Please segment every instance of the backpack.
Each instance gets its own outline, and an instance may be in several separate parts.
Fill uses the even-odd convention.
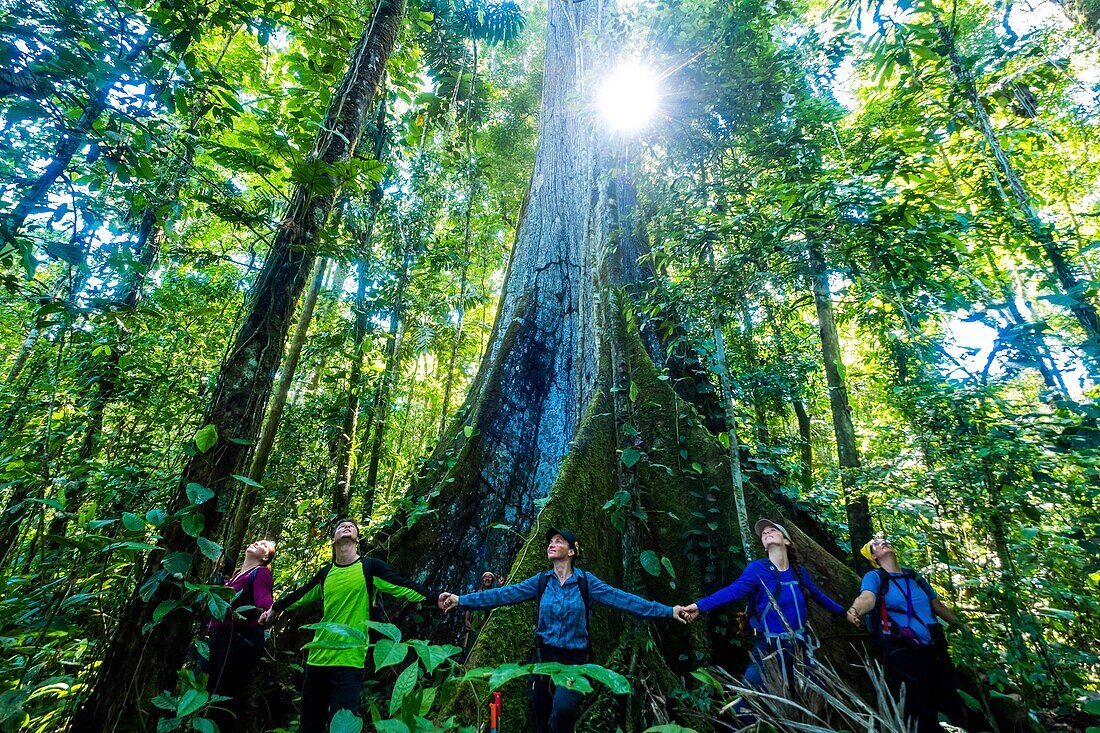
[[[759,587],[749,599],[744,612],[738,614],[737,622],[741,635],[746,636],[763,633],[762,621],[757,613],[758,604],[756,598],[756,593],[762,592]],[[803,583],[806,571],[803,565],[799,564],[795,573],[795,584],[801,593],[804,605],[808,611],[809,606]],[[778,581],[781,572],[769,561],[768,566]]]
[[[875,572],[879,578],[879,587],[875,605],[871,610],[862,617],[865,625],[872,638],[876,643],[881,644],[887,639],[901,637],[900,630],[895,623],[891,622],[888,611],[903,611],[909,619],[914,618],[911,605],[906,609],[887,609],[885,598],[889,590],[889,586],[892,581],[907,579],[915,581],[917,586],[928,596],[930,603],[934,597],[934,593],[926,580],[912,569],[902,567],[900,576],[893,576],[887,571],[882,568],[876,568]]]
[[[591,651],[591,639],[588,631],[590,627],[591,605],[590,590],[587,575],[583,570],[576,571],[578,585],[585,608],[586,636],[588,640],[586,651]],[[551,577],[550,571],[541,574],[538,579],[535,602],[536,602],[536,621],[535,625],[536,643],[536,651],[538,647],[537,630],[539,625],[541,610],[541,600]]]

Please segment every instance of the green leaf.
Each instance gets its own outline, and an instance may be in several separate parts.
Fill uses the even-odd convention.
[[[508,663],[496,668],[489,677],[489,691],[491,692],[499,688],[508,682],[528,674],[528,667],[519,665],[512,663]]]
[[[209,700],[209,693],[204,690],[189,688],[182,693],[176,711],[176,716],[182,718],[193,714],[202,708]]]
[[[661,564],[671,577],[675,579],[676,575],[673,566],[669,558],[665,556],[660,557]]]
[[[123,512],[122,517],[122,521],[125,528],[132,532],[144,531],[146,524],[145,519],[131,512]]]
[[[401,641],[401,633],[399,628],[393,624],[383,622],[369,621],[368,624],[369,628],[394,641]]]
[[[405,723],[400,720],[395,719],[379,720],[373,722],[377,733],[410,733],[410,729]],[[336,729],[334,727],[330,730],[335,733]]]
[[[23,706],[26,702],[29,695],[32,690],[26,687],[25,689],[7,690],[0,692],[0,723],[19,717],[23,717]]]
[[[160,527],[163,523],[167,516],[167,513],[162,508],[155,508],[148,511],[145,516],[146,521],[155,527]]]
[[[193,505],[200,505],[211,499],[214,495],[213,490],[194,482],[186,484],[185,491],[189,501]]]
[[[165,556],[162,561],[162,565],[166,572],[173,575],[177,574],[181,575],[186,574],[191,567],[193,562],[193,557],[191,553],[185,552],[174,552]]]
[[[231,474],[231,476],[246,485],[255,488],[263,488],[263,486],[259,483],[247,476],[238,474]]]
[[[153,619],[153,623],[159,623],[166,615],[179,606],[179,601],[173,600],[165,600],[158,604],[157,608],[154,610]]]
[[[579,666],[584,675],[608,687],[611,692],[616,695],[624,695],[631,693],[631,686],[629,680],[624,676],[619,673],[596,664],[587,664]]]
[[[204,537],[199,536],[196,540],[199,548],[203,555],[212,561],[217,561],[223,553],[222,546]]]
[[[218,728],[215,722],[208,718],[196,718],[191,721],[192,729],[200,733],[219,733]]]
[[[409,649],[409,645],[402,642],[398,642],[387,638],[383,638],[378,640],[374,648],[373,657],[376,669],[380,669],[401,663],[407,656]]]
[[[1084,712],[1091,715],[1100,715],[1100,698],[1087,701],[1083,707]]]
[[[332,717],[329,729],[330,733],[361,733],[363,726],[363,721],[349,710],[340,710]],[[383,730],[379,727],[378,730]]]
[[[633,448],[626,448],[622,450],[621,457],[622,462],[627,468],[631,468],[638,462],[641,457],[641,452]]]
[[[461,652],[461,648],[451,645],[439,646],[435,645],[431,645],[421,640],[412,640],[409,643],[417,653],[427,673],[431,673],[449,658]]]
[[[194,513],[189,513],[182,516],[181,525],[185,533],[190,536],[195,538],[199,537],[205,525],[205,519],[202,514]]]
[[[628,394],[629,399],[632,403],[636,401],[638,394],[638,389],[637,384],[633,381],[631,381]]]
[[[218,441],[218,433],[215,425],[211,424],[207,424],[197,432],[194,438],[195,445],[200,452],[205,453]]]
[[[404,669],[395,682],[389,705],[389,714],[392,718],[401,709],[405,698],[415,687],[419,674],[419,666],[415,664],[411,664]]]
[[[655,552],[651,550],[644,550],[639,556],[639,560],[643,569],[648,573],[654,576],[659,576],[661,571],[661,564],[660,560]]]

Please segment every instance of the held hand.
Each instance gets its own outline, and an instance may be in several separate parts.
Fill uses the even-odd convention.
[[[448,613],[458,606],[458,596],[452,593],[445,592],[440,594],[439,601],[439,607],[444,613]]]
[[[257,622],[262,626],[267,626],[275,622],[276,615],[273,609],[269,609],[261,614]]]
[[[853,607],[851,607],[846,611],[845,616],[852,625],[857,627],[861,626],[861,621],[859,616]]]
[[[677,605],[673,607],[673,615],[676,620],[683,624],[687,624],[689,620],[686,616],[685,607]]]
[[[678,607],[679,609],[679,615],[683,623],[689,623],[695,620],[700,614],[697,604],[694,603],[687,606]]]

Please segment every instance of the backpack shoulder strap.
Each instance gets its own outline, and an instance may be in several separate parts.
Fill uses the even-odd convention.
[[[591,613],[591,600],[589,582],[586,571],[580,570],[578,573],[578,586],[581,594],[585,609],[586,623]]]
[[[907,578],[913,579],[917,585],[926,595],[930,603],[934,600],[935,594],[927,580],[927,579],[912,569],[903,568]]]
[[[535,600],[536,608],[536,631],[537,629],[541,614],[541,601],[546,589],[550,578],[548,572],[543,571],[538,577]]]

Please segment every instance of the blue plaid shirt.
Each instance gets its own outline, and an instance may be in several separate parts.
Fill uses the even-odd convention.
[[[541,600],[536,635],[541,644],[565,649],[585,649],[589,644],[584,603],[577,578],[582,573],[587,576],[591,602],[606,605],[637,616],[656,618],[673,616],[673,607],[656,602],[649,601],[609,585],[591,573],[577,569],[562,585],[552,570],[537,574],[516,584],[460,596],[459,605],[472,609],[487,609],[534,600],[537,593],[539,576],[550,575]]]

